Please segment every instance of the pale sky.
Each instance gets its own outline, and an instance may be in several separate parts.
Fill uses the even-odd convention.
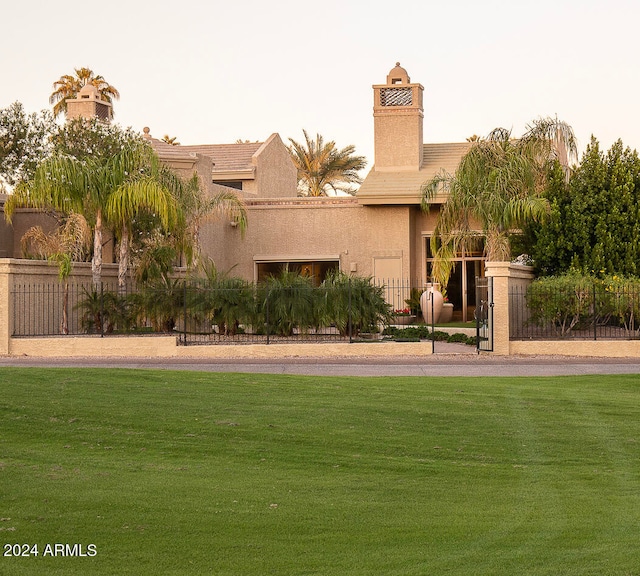
[[[373,165],[373,84],[385,84],[387,72],[399,61],[413,81],[424,85],[424,142],[459,142],[474,134],[483,136],[497,126],[511,128],[517,137],[535,117],[556,115],[574,127],[582,153],[593,133],[606,151],[616,139],[640,151],[639,0],[406,0],[399,2],[372,0],[325,0],[319,3],[296,0],[216,0],[183,2],[152,0],[58,3],[47,0],[5,0],[0,15],[0,109],[20,100],[29,113],[46,109],[54,80],[84,65],[119,89],[122,98],[114,103],[115,121],[140,131],[148,125],[154,137],[174,136],[183,144],[234,143],[237,139],[263,141],[276,131],[287,145],[289,137],[303,141],[302,129],[335,141],[340,148],[350,144]]]

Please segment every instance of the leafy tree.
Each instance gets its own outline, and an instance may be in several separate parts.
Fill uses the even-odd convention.
[[[104,101],[111,103],[115,99],[119,99],[120,95],[117,89],[111,85],[100,75],[95,75],[91,69],[85,67],[74,69],[75,75],[62,75],[53,85],[54,90],[50,96],[50,103],[53,104],[53,113],[56,118],[66,113],[67,107],[67,99],[74,99],[85,85],[92,84],[98,91],[100,98]]]
[[[364,169],[366,165],[365,157],[355,155],[355,147],[351,145],[341,149],[337,148],[334,141],[325,143],[323,137],[318,133],[315,140],[311,139],[304,129],[305,144],[301,144],[290,138],[291,143],[289,150],[294,163],[298,171],[298,188],[300,196],[323,196],[334,195],[339,192],[354,194],[356,190],[351,187],[352,184],[360,184],[362,180],[357,171]]]
[[[606,155],[602,152],[596,139],[592,138],[580,165],[575,171],[568,185],[562,183],[556,173],[546,194],[551,207],[550,217],[541,223],[529,223],[525,229],[524,250],[531,254],[539,274],[546,275],[558,274],[574,269],[598,275],[615,274],[632,276],[640,274],[640,160],[636,152],[624,147],[621,141],[615,142]]]
[[[31,206],[37,208],[53,210],[63,214],[74,212],[82,214],[91,222],[94,233],[92,265],[92,276],[94,287],[100,284],[102,264],[102,235],[110,217],[119,232],[129,225],[123,223],[123,214],[129,217],[142,206],[159,211],[162,218],[168,217],[170,203],[166,193],[160,193],[162,185],[158,183],[157,160],[153,151],[142,137],[131,132],[93,122],[80,121],[70,123],[67,131],[63,129],[56,139],[56,153],[39,165],[32,180],[19,186],[14,194],[10,196],[5,206],[5,214],[10,220],[15,209],[20,206]],[[110,203],[110,197],[115,194],[119,197]]]
[[[16,102],[8,107],[0,110],[0,192],[7,191],[14,186],[21,180],[27,180],[32,177],[39,162],[49,155],[52,149],[51,138],[56,129],[56,125],[52,116],[48,111],[28,114],[20,102]]]
[[[97,157],[105,159],[118,154],[123,148],[139,142],[146,142],[142,136],[131,128],[124,128],[116,124],[105,123],[95,118],[88,119],[82,118],[76,118],[67,122],[52,135],[53,150],[54,154],[69,156],[77,160],[86,160]]]
[[[528,221],[543,219],[548,211],[549,203],[543,196],[548,180],[550,169],[559,159],[567,172],[569,163],[576,155],[575,138],[571,127],[561,121],[546,118],[534,121],[520,139],[513,139],[511,131],[500,128],[494,130],[484,139],[475,139],[453,175],[444,172],[422,185],[423,209],[428,210],[442,192],[449,194],[439,214],[432,242],[435,259],[444,263],[443,276],[450,266],[454,255],[461,250],[474,248],[484,240],[485,256],[492,261],[510,260],[510,234]]]

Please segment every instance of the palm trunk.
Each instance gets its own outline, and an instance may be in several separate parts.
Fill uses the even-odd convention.
[[[126,275],[128,270],[129,242],[129,231],[127,226],[122,226],[121,237],[119,249],[118,270],[118,291],[120,295],[126,294]]]
[[[197,269],[200,263],[201,252],[200,251],[200,228],[199,221],[196,219],[193,226],[193,252],[191,265],[193,269]]]
[[[102,214],[101,209],[98,209],[96,216],[96,221],[94,233],[94,244],[92,262],[92,282],[95,289],[98,290],[100,286],[101,280],[102,256]]]

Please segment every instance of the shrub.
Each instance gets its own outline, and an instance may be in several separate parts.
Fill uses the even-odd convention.
[[[212,324],[216,326],[219,334],[228,335],[236,335],[241,329],[241,324],[249,324],[255,321],[255,303],[253,286],[248,282],[240,278],[222,277],[207,281],[192,284],[188,291],[187,309],[195,326],[200,326],[203,331],[208,332]]]
[[[285,270],[277,277],[271,276],[260,285],[258,292],[259,310],[264,318],[270,332],[284,336],[291,336],[296,328],[304,332],[315,324],[314,303],[315,294],[311,279],[300,275],[296,272]]]
[[[141,315],[146,315],[155,331],[172,332],[175,328],[178,319],[184,317],[185,305],[185,289],[184,280],[178,279],[172,279],[164,275],[144,285],[138,294],[134,295],[133,300]]]
[[[627,277],[615,275],[604,276],[601,285],[602,301],[601,306],[604,312],[617,319],[621,326],[625,328],[628,337],[639,331],[638,321],[640,318],[640,280],[636,277]]]
[[[571,272],[564,275],[540,278],[534,281],[527,289],[526,300],[530,315],[529,322],[540,326],[551,325],[560,336],[565,336],[579,323],[593,314],[593,302],[594,286],[597,281],[594,277],[581,274],[577,272]]]
[[[391,305],[387,303],[384,297],[384,288],[373,284],[371,278],[350,276],[338,271],[329,274],[321,286],[319,306],[319,319],[323,325],[334,325],[342,336],[350,335],[355,336],[362,332],[379,333],[379,324],[387,324],[391,321],[392,313]]]
[[[81,311],[80,319],[83,330],[87,333],[112,333],[118,330],[127,332],[135,326],[135,307],[131,296],[121,296],[111,291],[99,291],[94,287],[88,289],[83,287],[84,298],[75,307]]]

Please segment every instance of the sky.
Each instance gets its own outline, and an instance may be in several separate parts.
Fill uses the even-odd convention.
[[[404,0],[400,3],[376,0],[325,0],[319,3],[296,0],[196,0],[186,3],[164,0],[117,0],[63,4],[42,0],[5,1],[0,16],[0,109],[18,100],[29,113],[51,108],[48,101],[55,80],[79,67],[88,67],[118,89],[122,98],[114,103],[115,122],[141,131],[147,125],[154,137],[173,136],[182,144],[211,144],[266,140],[274,132],[286,143],[304,140],[303,129],[313,136],[318,133],[341,148],[351,145],[373,165],[373,84],[384,84],[388,73],[399,61],[414,82],[424,85],[424,142],[460,142],[472,135],[486,136],[495,127],[509,128],[516,137],[537,117],[555,116],[573,126],[581,154],[594,134],[605,151],[618,139],[631,148],[640,150],[640,63],[638,47],[639,0]]]

